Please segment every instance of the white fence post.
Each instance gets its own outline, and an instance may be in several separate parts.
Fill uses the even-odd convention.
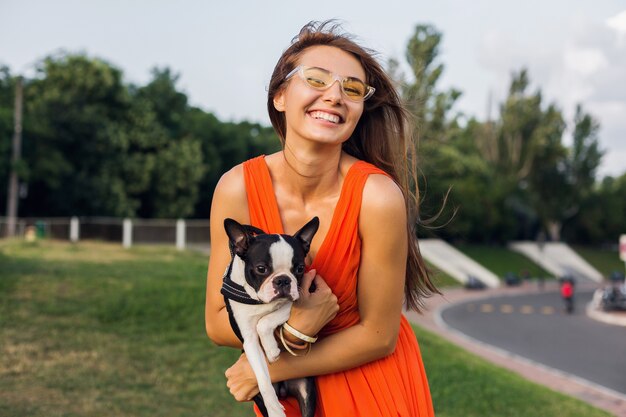
[[[132,221],[127,218],[123,220],[123,247],[126,248],[130,248],[132,245]]]
[[[70,219],[70,241],[74,243],[78,242],[79,240],[79,233],[80,235],[79,229],[80,225],[79,224],[79,219],[75,216]]]
[[[186,225],[184,220],[182,219],[178,219],[176,223],[176,248],[179,250],[184,250],[186,245]]]

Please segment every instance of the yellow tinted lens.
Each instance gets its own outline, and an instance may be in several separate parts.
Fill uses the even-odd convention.
[[[361,98],[365,96],[366,92],[366,86],[361,80],[353,78],[349,78],[344,80],[342,84],[343,90],[348,97],[355,98]]]
[[[304,70],[304,77],[307,83],[312,87],[318,89],[322,89],[326,88],[330,85],[332,77],[329,72],[319,68],[308,68]]]

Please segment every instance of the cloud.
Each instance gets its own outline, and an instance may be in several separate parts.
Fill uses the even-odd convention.
[[[614,30],[617,34],[620,45],[626,40],[626,10],[625,10],[610,18],[606,20],[606,25],[610,28]]]
[[[484,68],[493,73],[498,83],[506,83],[498,90],[498,97],[503,99],[510,80],[510,73],[524,67],[528,68],[532,85],[540,87],[546,102],[555,102],[562,110],[567,120],[572,121],[577,103],[582,104],[584,110],[590,113],[600,122],[601,128],[599,135],[601,146],[608,150],[600,170],[603,175],[619,175],[626,172],[626,87],[626,10],[600,22],[579,16],[561,27],[567,32],[561,38],[545,39],[542,45],[501,33],[494,32],[484,35],[479,51],[479,62]]]
[[[593,48],[586,48],[566,47],[564,54],[564,69],[569,72],[570,71],[578,73],[583,76],[587,76],[592,75],[601,69],[608,67],[608,61],[603,51]]]

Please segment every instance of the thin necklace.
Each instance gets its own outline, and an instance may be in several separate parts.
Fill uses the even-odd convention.
[[[286,143],[285,144],[282,150],[282,154],[285,161],[288,167],[298,175],[304,178],[310,179],[319,177],[321,175],[305,175],[299,172],[288,160],[285,153],[285,149],[287,149],[292,156],[297,160],[297,157],[296,157],[294,152],[288,147]],[[332,167],[331,170],[333,169]]]

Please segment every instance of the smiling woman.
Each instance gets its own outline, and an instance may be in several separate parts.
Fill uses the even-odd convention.
[[[319,217],[319,229],[311,243],[300,299],[293,304],[286,327],[294,332],[281,332],[278,342],[286,349],[269,368],[272,382],[315,376],[318,394],[316,416],[434,416],[431,397],[417,341],[402,311],[403,299],[409,308],[419,310],[423,298],[437,291],[430,280],[419,252],[414,229],[417,217],[417,198],[409,186],[415,178],[409,120],[391,81],[369,51],[360,46],[330,22],[307,24],[277,62],[268,91],[268,107],[270,118],[283,146],[282,152],[255,158],[233,168],[222,177],[215,191],[211,214],[212,253],[207,277],[206,320],[207,333],[214,343],[241,348],[241,344],[230,328],[224,303],[220,295],[223,273],[231,259],[222,223],[227,217],[270,233],[291,234],[313,217]],[[226,373],[231,394],[239,401],[247,401],[260,391],[247,358],[245,353]],[[290,397],[282,400],[287,416],[301,416],[297,405]],[[302,344],[302,339],[307,341],[311,352],[295,355],[291,348]]]

